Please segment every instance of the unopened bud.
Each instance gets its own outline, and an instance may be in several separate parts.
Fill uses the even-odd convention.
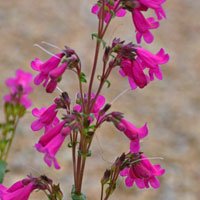
[[[76,52],[74,50],[67,46],[65,46],[65,48],[64,53],[68,56],[70,56],[74,54]]]
[[[103,58],[104,63],[105,62],[107,62],[109,58],[110,50],[111,48],[110,47],[106,47],[105,50]]]
[[[102,179],[101,178],[101,183],[104,184],[106,184],[108,181],[110,177],[111,171],[107,169],[106,170]]]
[[[67,103],[65,104],[70,105],[71,101],[67,92],[63,92],[62,95],[62,96],[64,103]]]
[[[119,112],[113,112],[111,113],[113,117],[120,120],[122,117],[123,119],[123,113]]]
[[[100,112],[99,115],[102,116],[103,115],[110,109],[111,105],[110,104],[106,104]]]

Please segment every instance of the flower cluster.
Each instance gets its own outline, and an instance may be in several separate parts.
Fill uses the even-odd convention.
[[[25,108],[29,108],[32,105],[31,102],[28,97],[29,94],[33,89],[30,84],[32,81],[33,77],[34,76],[30,73],[25,72],[20,69],[16,71],[16,77],[14,78],[8,78],[6,81],[6,85],[11,88],[11,93],[4,96],[4,100],[7,102],[9,102],[15,104],[22,104]]]
[[[149,31],[152,29],[157,29],[159,26],[159,22],[157,21],[152,17],[150,17],[146,19],[142,13],[142,12],[146,12],[149,9],[153,9],[156,15],[158,20],[161,20],[162,18],[166,18],[166,15],[162,7],[162,4],[167,0],[151,0],[153,1],[145,0],[107,0],[105,5],[104,5],[106,8],[103,15],[104,17],[105,22],[108,23],[114,15],[115,16],[120,17],[124,17],[126,14],[126,10],[132,13],[132,19],[135,26],[136,32],[136,37],[137,43],[141,43],[141,38],[143,37],[145,42],[148,43],[152,43],[154,39],[154,38],[153,34]],[[100,1],[92,7],[92,13],[97,15],[99,18],[102,14],[100,11],[102,6],[102,2]]]
[[[128,77],[128,79],[130,86],[132,90],[136,89],[137,87],[142,88],[143,88],[149,84],[147,83],[149,83],[154,80],[154,77],[159,78],[157,79],[162,80],[162,72],[160,68],[160,65],[165,64],[169,61],[169,55],[165,53],[163,49],[161,48],[159,52],[156,54],[154,54],[139,46],[135,45],[131,43],[125,44],[124,45],[125,41],[120,41],[120,39],[114,39],[111,46],[106,49],[104,57],[104,58],[109,56],[107,55],[112,55],[112,58],[109,64],[113,63],[113,56],[116,61],[113,67],[118,66],[120,67],[119,72],[120,73],[122,77]],[[148,70],[148,73],[145,73],[146,70]]]
[[[42,176],[36,177],[28,176],[28,178],[18,181],[11,186],[10,188],[6,188],[6,187],[0,184],[0,199],[3,200],[27,200],[30,198],[29,197],[34,190],[41,190],[45,192],[47,194],[49,199],[57,199],[56,197],[60,197],[61,198],[57,198],[60,200],[62,199],[62,193],[59,187],[59,185],[54,185],[51,179],[44,175],[40,175]]]
[[[38,131],[42,129],[43,127],[45,128],[44,135],[42,136],[37,144],[35,144],[35,148],[40,152],[45,154],[44,159],[48,166],[51,166],[53,162],[55,167],[57,169],[61,168],[60,167],[55,157],[56,154],[60,148],[66,137],[66,136],[70,134],[70,127],[68,126],[65,127],[66,123],[65,119],[61,122],[59,122],[58,117],[57,119],[56,115],[58,111],[56,111],[58,105],[54,104],[53,105],[46,109],[47,108],[41,108],[41,111],[36,108],[32,111],[34,116],[39,118],[31,124],[32,131]]]
[[[49,93],[52,93],[56,87],[62,75],[65,71],[67,68],[67,64],[65,61],[63,64],[61,61],[65,54],[63,53],[59,53],[54,56],[53,56],[45,62],[44,63],[40,60],[37,58],[33,61],[31,62],[31,66],[34,70],[39,71],[39,74],[35,77],[34,82],[36,85],[40,85],[42,82],[44,87],[46,87],[46,91]],[[59,66],[60,63],[62,63],[61,65]]]
[[[134,183],[135,182],[138,188],[142,189],[145,188],[149,188],[149,182],[151,186],[156,189],[156,188],[160,187],[160,183],[157,177],[163,175],[165,171],[164,169],[161,169],[160,165],[152,165],[148,159],[143,155],[141,155],[139,159],[135,161],[134,162],[132,165],[127,168],[123,169],[120,173],[121,176],[126,176],[126,178],[125,182],[127,187],[132,187]]]

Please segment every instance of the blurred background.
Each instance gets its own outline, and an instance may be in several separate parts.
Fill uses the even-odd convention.
[[[151,45],[141,44],[150,51],[156,54],[162,47],[170,56],[170,62],[162,67],[164,77],[163,81],[156,80],[143,89],[138,89],[123,96],[113,105],[112,110],[117,110],[125,113],[125,118],[140,128],[147,121],[149,129],[149,136],[142,142],[142,150],[148,157],[159,156],[165,159],[152,162],[160,164],[166,169],[165,175],[160,178],[161,187],[157,189],[140,190],[135,187],[127,189],[122,178],[119,180],[116,192],[109,198],[115,200],[130,200],[134,199],[141,200],[199,200],[200,160],[200,116],[200,96],[199,92],[200,84],[199,78],[200,72],[199,68],[200,56],[200,11],[200,1],[184,0],[168,0],[164,5],[168,20],[162,20],[160,28],[152,31],[156,39]],[[90,73],[95,42],[91,40],[91,34],[97,31],[97,18],[89,12],[95,1],[71,0],[0,0],[0,68],[1,72],[0,79],[0,103],[0,121],[4,121],[3,110],[3,95],[9,92],[4,83],[7,77],[13,76],[18,68],[37,74],[30,67],[30,61],[37,57],[44,61],[50,56],[33,45],[37,43],[41,45],[41,41],[46,41],[54,44],[62,48],[67,45],[75,49],[81,58],[86,74]],[[34,118],[31,113],[32,108],[51,105],[55,96],[59,95],[58,91],[47,95],[42,87],[36,87],[31,96],[33,106],[23,119],[17,130],[17,136],[14,141],[12,151],[9,158],[9,167],[12,171],[6,175],[4,185],[8,187],[16,181],[23,178],[30,173],[36,176],[44,173],[60,184],[65,195],[64,199],[70,199],[69,195],[71,191],[72,178],[71,154],[70,150],[65,148],[58,153],[57,158],[62,167],[57,171],[47,166],[43,161],[43,155],[37,152],[33,147],[42,133],[31,132],[30,125]],[[100,193],[100,185],[99,181],[105,170],[115,158],[123,152],[127,152],[129,147],[128,139],[108,123],[96,135],[92,148],[92,157],[87,161],[83,192],[87,194],[89,200],[98,200]],[[130,14],[123,18],[114,20],[106,36],[108,44],[115,37],[135,42],[134,28]],[[118,94],[130,86],[126,80],[121,78],[116,69],[110,79],[112,86],[110,90],[104,89],[102,94],[106,95],[108,104]],[[74,96],[78,89],[75,75],[71,72],[67,72],[64,77],[59,87],[69,93],[74,104]],[[40,193],[31,194],[30,200],[47,199]],[[42,45],[54,54],[56,49]],[[67,141],[64,146],[67,147]]]

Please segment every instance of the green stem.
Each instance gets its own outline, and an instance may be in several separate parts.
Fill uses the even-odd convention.
[[[87,112],[89,115],[89,110],[91,98],[92,88],[95,74],[97,65],[98,58],[99,54],[100,46],[101,43],[97,38],[96,43],[96,48],[95,52],[94,61],[93,65],[92,72],[89,85],[88,93],[88,97]],[[98,36],[101,40],[103,38],[102,34],[104,22],[104,14],[105,0],[103,0],[102,5],[100,17],[98,27]]]
[[[104,184],[101,184],[101,199],[99,200],[103,200],[104,187]]]
[[[13,129],[11,136],[11,138],[9,140],[7,148],[4,159],[4,161],[6,161],[8,157],[8,155],[10,151],[12,144],[15,134],[17,125],[18,125],[20,117],[19,119],[19,117],[15,117],[13,124],[14,124]]]

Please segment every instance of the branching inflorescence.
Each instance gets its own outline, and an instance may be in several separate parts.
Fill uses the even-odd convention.
[[[77,75],[79,90],[76,96],[76,105],[72,105],[71,100],[67,92],[62,92],[60,96],[54,99],[54,103],[47,108],[33,109],[32,113],[37,119],[31,125],[32,131],[38,131],[44,128],[44,133],[39,140],[35,147],[37,151],[44,154],[44,161],[49,167],[53,165],[56,169],[60,169],[59,161],[57,161],[56,156],[66,137],[70,137],[70,142],[68,146],[72,151],[72,155],[74,182],[72,189],[71,196],[73,200],[82,200],[87,198],[82,192],[82,184],[85,167],[86,159],[91,156],[91,146],[94,136],[104,122],[111,123],[130,140],[130,148],[127,153],[121,154],[112,165],[111,168],[106,170],[101,181],[101,200],[107,200],[116,188],[116,182],[119,176],[126,177],[125,182],[127,187],[131,187],[135,182],[138,188],[149,188],[149,184],[154,188],[158,188],[160,184],[157,176],[163,175],[165,170],[161,169],[160,165],[152,165],[149,159],[140,151],[140,140],[148,135],[148,130],[146,122],[143,127],[138,128],[130,122],[125,119],[124,114],[118,111],[113,112],[109,112],[111,104],[107,103],[105,98],[101,93],[103,86],[110,87],[111,83],[108,80],[114,68],[118,68],[120,76],[128,78],[131,90],[138,88],[143,88],[156,78],[162,80],[162,72],[160,66],[168,62],[169,57],[161,47],[156,55],[144,49],[140,45],[142,37],[146,43],[152,43],[154,39],[151,30],[159,27],[159,21],[166,17],[162,5],[166,0],[100,0],[92,7],[91,12],[98,16],[98,28],[97,33],[92,33],[92,38],[96,40],[96,45],[93,65],[91,74],[89,80],[87,91],[83,91],[83,84],[87,84],[86,74],[82,71],[80,58],[74,50],[67,46],[62,50],[48,59],[47,61],[43,62],[37,58],[31,62],[31,67],[40,73],[34,78],[35,85],[43,85],[47,93],[52,93],[62,79],[64,72],[71,70]],[[112,20],[116,17],[123,17],[130,12],[135,28],[137,44],[127,43],[119,38],[114,38],[111,45],[107,45],[104,39],[106,33]],[[19,183],[26,188],[27,196],[13,199],[28,199],[28,193],[35,189],[41,188],[40,182],[42,178],[29,178],[24,180]],[[93,85],[96,75],[97,64],[101,47],[105,50],[102,60],[102,74],[97,76],[99,83],[97,91],[93,92]],[[154,10],[158,19],[144,17],[142,12],[146,12],[150,9]],[[0,193],[0,197],[4,200],[12,200],[3,193]],[[60,111],[65,112],[60,120],[57,115]],[[52,195],[52,199],[59,199],[57,195]],[[10,96],[6,96],[7,100],[12,98]]]

